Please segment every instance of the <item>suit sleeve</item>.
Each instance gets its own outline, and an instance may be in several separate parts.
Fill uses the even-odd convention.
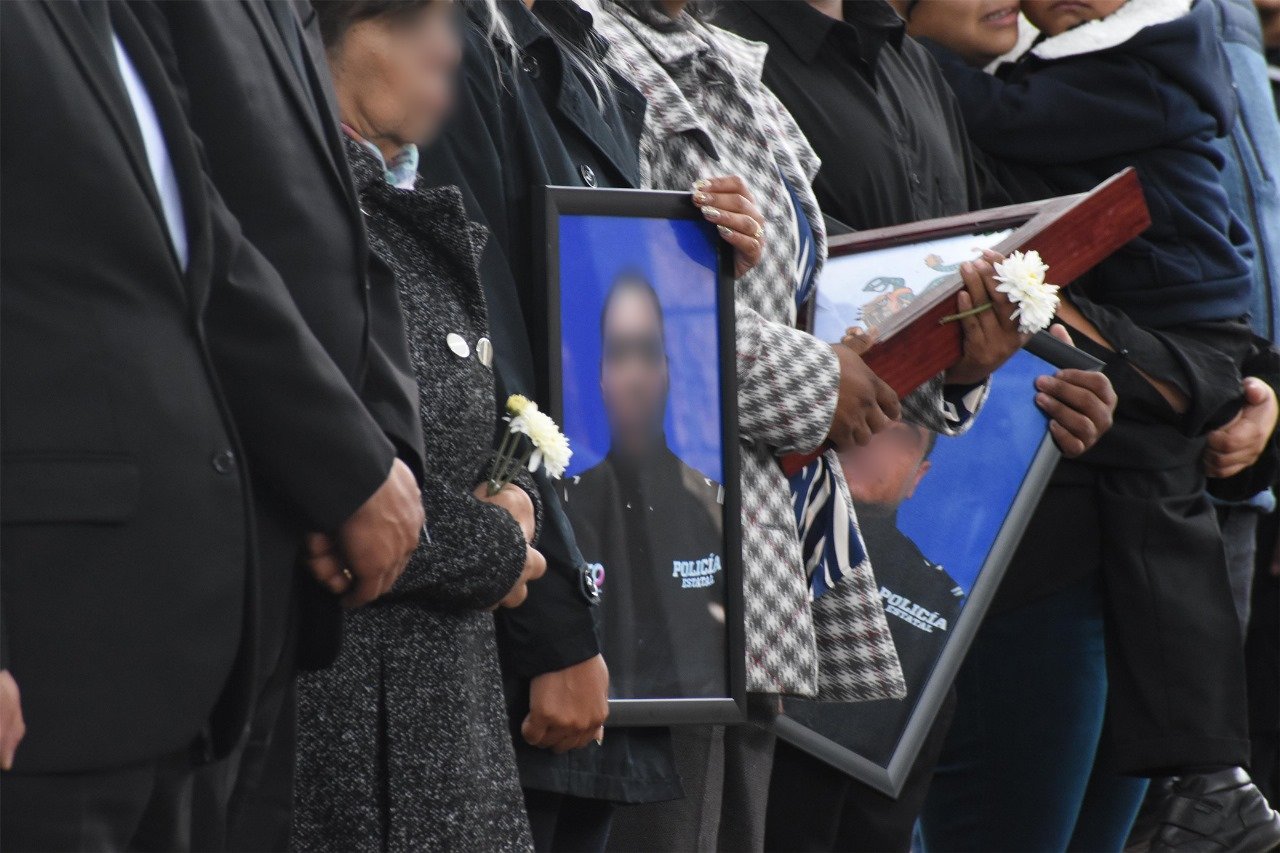
[[[1086,63],[1059,61],[1013,83],[969,66],[950,50],[926,39],[922,39],[941,67],[960,104],[969,134],[978,147],[996,157],[1034,165],[1057,165],[1097,159],[1162,144],[1170,132],[1167,114],[1169,107],[1150,70],[1136,60],[1122,55],[1098,54]]]
[[[369,299],[369,349],[359,395],[366,408],[396,449],[396,453],[422,482],[425,468],[422,429],[418,409],[418,388],[409,353],[403,316],[393,274],[374,253],[368,252]]]
[[[241,234],[240,228],[206,177],[217,259],[222,266],[216,270],[202,320],[209,350],[249,459],[250,470],[278,493],[312,530],[333,531],[350,516],[385,482],[396,454],[393,447],[305,323],[277,272]]]

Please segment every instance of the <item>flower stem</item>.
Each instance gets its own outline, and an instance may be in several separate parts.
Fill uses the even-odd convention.
[[[499,479],[500,487],[513,482],[520,469],[527,466],[529,459],[532,455],[533,450],[531,446],[527,451],[522,452],[517,460],[514,454],[509,460]]]
[[[497,494],[504,484],[504,473],[509,467],[509,463],[520,434],[509,430],[504,435],[501,443],[496,453],[490,468],[489,485],[491,495]]]
[[[939,323],[944,324],[957,321],[968,317],[975,316],[994,307],[992,302],[987,302],[964,311],[946,316],[940,319]]]

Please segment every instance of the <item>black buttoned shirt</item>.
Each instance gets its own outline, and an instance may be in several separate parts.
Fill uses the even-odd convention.
[[[856,229],[874,228],[966,212],[980,207],[979,182],[966,132],[954,97],[928,52],[905,34],[903,22],[884,0],[855,0],[843,3],[843,22],[827,16],[801,0],[733,0],[719,10],[713,23],[770,46],[763,78],[795,118],[823,162],[814,187],[824,213]]]

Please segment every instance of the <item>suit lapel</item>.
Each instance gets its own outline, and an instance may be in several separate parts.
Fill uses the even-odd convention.
[[[335,131],[339,124],[339,112],[333,87],[317,80],[314,88],[323,96],[317,103],[322,125],[331,132],[323,133],[323,141],[329,146],[341,185],[350,202],[350,210],[354,213],[359,207],[349,166],[343,147],[342,136]],[[315,12],[312,8],[310,15],[302,24],[305,60],[310,66],[310,72],[318,78],[322,76],[320,70],[328,66],[316,19]],[[358,229],[363,235],[363,225]],[[311,4],[306,3],[309,10]]]
[[[127,4],[112,2],[112,21],[117,36],[127,52],[146,89],[156,114],[178,185],[188,245],[188,259],[186,273],[178,272],[187,283],[190,302],[197,311],[201,310],[207,295],[212,257],[212,229],[203,168],[185,113],[177,99],[165,70]],[[146,177],[151,181],[149,166]]]
[[[69,51],[91,89],[101,102],[108,117],[124,145],[137,179],[142,186],[155,215],[163,221],[164,215],[156,190],[137,120],[122,81],[114,56],[106,56],[95,41],[81,12],[74,2],[44,2],[44,7],[62,38],[68,44]]]
[[[574,72],[567,64],[562,62],[560,85],[556,100],[556,109],[576,127],[587,141],[625,177],[634,185],[638,185],[639,173],[637,158],[634,153],[628,154],[615,132],[605,120],[588,92],[578,82]],[[607,109],[616,109],[610,104]]]
[[[305,91],[281,40],[278,29],[261,3],[256,0],[240,0],[246,12],[257,29],[277,74],[281,78],[304,122],[310,131],[312,139],[331,168],[331,173],[348,201],[349,213],[362,255],[367,252],[367,241],[362,220],[357,213],[359,206],[352,185],[351,175],[337,135],[337,107],[329,87],[320,84],[319,79],[310,84],[318,96],[313,100]],[[326,62],[322,48],[317,52],[318,35],[307,31],[317,26],[313,10],[302,38],[303,63],[314,78],[318,78],[320,64]]]
[[[277,74],[281,79],[302,119],[309,129],[315,143],[333,168],[338,169],[333,148],[330,143],[331,133],[326,133],[326,128],[312,106],[313,100],[303,88],[304,83],[299,77],[281,39],[280,33],[264,7],[254,0],[240,0],[257,29]],[[310,51],[306,49],[304,39],[304,61],[312,58]],[[323,109],[325,105],[317,101],[316,108]]]

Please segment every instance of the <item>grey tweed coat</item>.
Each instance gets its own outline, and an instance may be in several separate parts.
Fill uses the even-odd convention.
[[[375,604],[347,614],[343,649],[332,667],[299,679],[297,771],[292,847],[301,850],[416,850],[503,851],[532,849],[502,695],[492,615],[488,612],[519,578],[525,558],[524,534],[506,511],[473,498],[470,490],[485,476],[496,429],[493,374],[477,355],[477,344],[487,334],[485,305],[476,267],[485,231],[468,220],[456,187],[401,190],[386,184],[380,162],[349,139],[347,151],[374,253],[394,269],[418,382],[426,461],[423,497],[431,541],[421,544],[392,593]]]
[[[683,14],[669,19],[653,4],[602,0],[597,26],[612,44],[606,60],[643,92],[649,103],[640,144],[642,186],[685,191],[699,178],[735,174],[744,177],[767,221],[762,262],[735,283],[738,383],[748,690],[846,700],[865,700],[903,696],[906,688],[869,561],[855,568],[835,589],[811,604],[788,484],[777,459],[782,454],[811,451],[824,443],[838,399],[839,363],[828,345],[795,328],[798,238],[793,206],[780,174],[797,194],[815,239],[820,267],[826,256],[825,228],[811,186],[820,162],[790,114],[761,81],[767,47]],[[954,432],[945,412],[941,378],[936,378],[902,402],[906,417],[944,435]],[[855,515],[839,463],[830,459],[851,519]]]

